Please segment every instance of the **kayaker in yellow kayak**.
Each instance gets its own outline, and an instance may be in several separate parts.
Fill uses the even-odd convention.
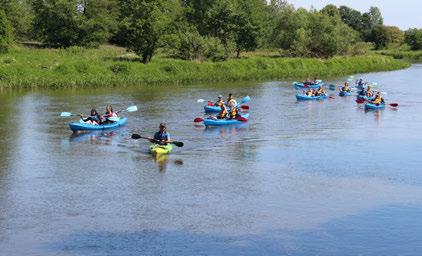
[[[319,86],[319,87],[314,93],[315,96],[321,96],[326,94],[325,91],[322,86]]]
[[[169,143],[171,143],[170,134],[167,132],[165,123],[160,123],[159,127],[159,131],[155,133],[153,138],[147,138],[149,139],[151,143],[162,145],[166,145]]]
[[[101,125],[102,123],[102,119],[101,117],[96,110],[96,109],[92,108],[89,116],[86,116],[81,113],[80,116],[80,117],[85,123],[93,125]],[[86,117],[85,119],[83,118]]]

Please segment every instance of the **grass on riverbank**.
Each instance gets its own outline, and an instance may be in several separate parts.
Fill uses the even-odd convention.
[[[390,56],[396,59],[402,60],[406,60],[415,63],[422,63],[422,50],[418,51],[404,50],[383,50],[381,51],[377,51],[377,53],[386,56]]]
[[[245,80],[280,79],[303,79],[309,77],[332,77],[357,73],[402,69],[408,67],[408,63],[396,60],[391,57],[378,55],[347,57],[338,57],[326,60],[316,59],[294,58],[260,57],[256,56],[239,59],[234,59],[224,62],[206,62],[200,63],[159,57],[155,57],[150,64],[144,65],[133,54],[129,54],[122,48],[107,46],[103,46],[98,49],[87,49],[76,47],[65,49],[39,49],[17,48],[6,54],[0,54],[0,87],[20,88],[27,87],[69,87],[124,86],[147,84],[159,84],[205,82]]]

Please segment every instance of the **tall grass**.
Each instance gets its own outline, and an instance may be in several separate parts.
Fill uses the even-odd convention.
[[[253,56],[230,60],[225,62],[205,62],[201,63],[158,57],[154,58],[152,62],[146,65],[139,62],[136,56],[127,53],[124,49],[110,46],[103,46],[99,49],[88,49],[76,47],[65,49],[39,49],[17,48],[6,54],[0,55],[0,87],[20,88],[29,87],[88,87],[111,86],[126,86],[148,84],[170,84],[221,81],[277,79],[303,79],[309,77],[332,77],[356,73],[401,69],[407,67],[408,63],[396,60],[391,57],[378,55],[350,57],[338,57],[326,60],[318,59],[265,57]]]
[[[392,49],[394,50],[386,50],[376,52],[378,53],[385,56],[390,56],[396,59],[405,60],[415,63],[422,63],[422,50],[417,51],[405,50],[398,50]]]

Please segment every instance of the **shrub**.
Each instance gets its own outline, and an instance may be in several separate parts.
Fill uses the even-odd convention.
[[[0,9],[0,52],[7,52],[13,43],[13,29],[9,21],[6,16],[5,12],[4,11]]]

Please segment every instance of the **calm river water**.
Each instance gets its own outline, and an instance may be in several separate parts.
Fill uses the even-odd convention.
[[[354,97],[333,99],[323,102],[297,102],[290,82],[245,83],[179,86],[158,86],[124,89],[15,91],[0,93],[1,110],[0,143],[0,255],[16,256],[85,255],[337,255],[422,255],[422,65],[415,65],[406,70],[362,75],[368,80],[378,82],[388,101],[401,104],[397,110],[388,108],[379,112],[366,112],[354,102]],[[216,95],[230,92],[241,98],[250,94],[251,121],[246,126],[209,129],[194,126],[193,119],[202,116],[202,106],[196,99],[213,99]],[[116,110],[137,104],[139,112],[127,114],[129,121],[125,127],[105,133],[95,133],[73,136],[66,123],[76,118],[64,119],[57,116],[64,110],[74,113],[87,112],[93,106],[101,110],[110,102]],[[166,121],[172,137],[185,143],[185,148],[175,148],[172,155],[157,160],[148,154],[148,142],[130,140],[132,132],[150,136],[162,121]]]

